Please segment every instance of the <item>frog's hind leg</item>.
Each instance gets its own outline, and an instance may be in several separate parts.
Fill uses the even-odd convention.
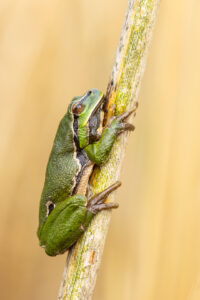
[[[87,209],[93,213],[94,214],[95,214],[100,211],[105,209],[109,209],[116,208],[118,207],[118,203],[106,203],[104,202],[110,193],[118,188],[121,184],[122,183],[118,181],[103,191],[94,196],[90,199],[89,200],[87,205]]]

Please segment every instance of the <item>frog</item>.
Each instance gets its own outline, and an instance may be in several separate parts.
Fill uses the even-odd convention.
[[[122,183],[117,181],[101,192],[93,195],[88,182],[95,165],[96,166],[101,166],[108,160],[115,141],[120,134],[127,131],[133,131],[135,127],[125,120],[136,110],[137,105],[117,116],[113,116],[107,126],[104,126],[104,121],[106,98],[101,90],[95,89],[90,89],[84,95],[74,97],[68,106],[67,111],[59,124],[47,165],[43,190],[41,195],[39,211],[39,224],[37,234],[41,247],[45,248],[46,255],[55,256],[63,253],[73,246],[88,227],[94,216],[100,211],[117,208],[118,204],[114,202],[105,202],[109,194],[118,188]]]

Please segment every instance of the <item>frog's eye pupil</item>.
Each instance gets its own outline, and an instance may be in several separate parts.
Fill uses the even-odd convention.
[[[75,114],[79,114],[83,111],[84,107],[84,104],[83,103],[79,103],[81,104],[78,104],[72,108],[73,113]]]
[[[92,92],[90,89],[88,92],[88,97]]]

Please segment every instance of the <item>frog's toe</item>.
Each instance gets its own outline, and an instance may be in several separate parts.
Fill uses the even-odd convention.
[[[119,207],[119,204],[115,202],[111,203],[111,202],[107,203],[102,203],[94,205],[90,208],[90,210],[93,214],[97,214],[100,211],[110,209],[115,209]]]
[[[116,120],[122,121],[126,120],[132,113],[136,112],[136,111],[138,107],[138,102],[135,102],[134,106],[130,109],[126,111],[120,115],[116,117],[118,119]]]
[[[135,130],[135,126],[129,123],[121,123],[121,130],[116,134],[119,135],[125,131],[134,131]]]

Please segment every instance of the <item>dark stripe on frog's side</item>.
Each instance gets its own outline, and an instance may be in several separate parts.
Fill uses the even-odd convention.
[[[76,150],[76,158],[79,162],[81,166],[80,170],[79,171],[76,176],[76,182],[75,186],[74,186],[72,191],[72,195],[76,193],[79,184],[82,176],[86,168],[90,165],[90,161],[87,155],[84,150],[80,148],[78,137],[78,117],[74,116],[73,126],[74,134],[74,142]]]
[[[80,148],[78,138],[78,119],[77,117],[75,121],[74,119],[74,132],[75,142],[77,146],[78,151],[77,152],[77,157],[82,166],[81,169],[76,178],[77,183],[72,193],[76,193],[85,195],[87,189],[89,178],[92,172],[94,164],[88,157],[84,150]],[[101,127],[101,122],[103,122],[101,113],[102,111],[102,102],[101,105],[95,108],[95,109],[89,119],[87,129],[89,132],[88,137],[89,135],[89,144],[91,144],[99,140],[100,136],[99,132],[98,134],[98,129],[100,129],[101,131],[102,125]]]
[[[74,141],[76,149],[77,152],[79,152],[83,150],[80,148],[78,136],[78,116],[75,116],[74,114],[73,127],[74,137]]]
[[[98,107],[95,113],[90,117],[89,122],[89,144],[90,144],[98,140],[99,138],[98,133],[97,135],[97,131],[100,125],[100,115],[102,108],[100,107],[102,106]]]
[[[80,148],[78,135],[79,123],[79,116],[74,115],[73,123],[74,141],[75,146],[76,150],[76,154],[75,159],[77,159],[79,162],[81,166],[76,176],[76,182],[75,186],[73,186],[72,194],[74,194],[78,192],[83,190],[84,182],[86,186],[89,179],[90,174],[92,170],[94,163],[91,162],[84,150]],[[87,144],[89,144],[93,143],[98,140],[100,136],[98,133],[98,128],[100,128],[101,118],[101,113],[104,100],[104,98],[102,98],[102,99],[94,109],[91,116],[89,118],[87,125],[87,131],[88,133],[86,138],[88,139]],[[85,99],[81,99],[80,104]]]

